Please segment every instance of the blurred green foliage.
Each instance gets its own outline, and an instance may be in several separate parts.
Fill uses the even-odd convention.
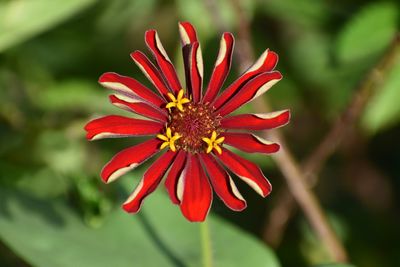
[[[178,37],[177,21],[189,20],[197,27],[202,46],[207,80],[218,50],[220,33],[209,8],[211,1],[180,0],[174,1],[146,0],[79,0],[61,1],[39,0],[0,0],[0,266],[201,266],[198,225],[187,223],[169,201],[161,188],[144,203],[143,213],[133,216],[123,213],[119,206],[127,192],[133,189],[147,164],[111,185],[105,185],[100,181],[99,173],[104,163],[121,149],[141,141],[136,139],[112,140],[90,143],[85,140],[83,126],[90,118],[106,114],[127,114],[108,103],[107,92],[96,83],[98,77],[106,70],[132,76],[150,86],[129,58],[129,53],[137,49],[146,50],[143,38],[145,30],[155,27],[182,77],[183,72]],[[238,1],[251,21],[252,39],[256,56],[269,47],[280,55],[279,68],[285,78],[266,94],[275,109],[291,108],[293,116],[292,123],[284,129],[290,147],[299,159],[305,159],[329,129],[330,125],[350,101],[357,87],[382,56],[399,30],[400,10],[398,1],[354,0],[350,1],[287,0]],[[400,110],[397,101],[400,97],[400,59],[395,59],[396,64],[390,71],[365,109],[355,134],[324,168],[321,181],[316,190],[334,225],[343,239],[355,267],[400,266],[398,216],[399,212],[400,174],[399,162]],[[327,264],[331,261],[299,212],[291,221],[280,246],[274,250],[263,244],[260,235],[265,220],[283,183],[281,175],[271,161],[260,155],[247,155],[262,167],[274,186],[274,193],[264,201],[240,183],[239,187],[248,200],[249,208],[240,214],[231,212],[215,199],[211,220],[213,249],[215,266],[311,266],[350,267],[346,265]],[[236,35],[240,23],[230,0],[222,0],[215,4],[222,17],[221,23]],[[226,85],[238,76],[236,59]]]

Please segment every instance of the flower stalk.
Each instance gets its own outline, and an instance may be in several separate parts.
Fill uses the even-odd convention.
[[[210,231],[209,222],[210,221],[206,220],[204,222],[200,223],[199,222],[200,232],[201,243],[202,255],[203,267],[211,267],[213,266],[212,255],[212,245]]]

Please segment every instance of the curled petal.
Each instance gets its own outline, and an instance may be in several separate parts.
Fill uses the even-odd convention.
[[[215,64],[214,69],[209,82],[203,101],[204,103],[211,102],[214,100],[228,75],[230,70],[233,51],[234,43],[234,36],[230,33],[224,33],[221,39],[220,43],[220,47],[217,59]]]
[[[188,22],[180,22],[179,25],[179,31],[181,39],[182,46],[185,46],[194,42],[198,41],[196,32],[192,24]]]
[[[91,121],[84,127],[87,132],[86,136],[88,140],[96,140],[106,138],[120,137],[129,136],[134,136],[151,135],[156,134],[160,132],[164,126],[163,124],[158,122],[152,121],[129,118],[121,116],[113,115],[102,117]]]
[[[167,113],[163,110],[156,108],[153,106],[140,101],[135,100],[131,98],[129,98],[124,95],[116,94],[118,95],[110,95],[109,98],[112,104],[116,106],[125,110],[133,112],[139,115],[143,116],[162,122],[166,122],[168,118]]]
[[[162,72],[162,73],[170,88],[177,94],[182,87],[179,81],[177,74],[173,65],[160,41],[158,34],[155,30],[148,30],[145,34],[145,40],[147,45],[153,54]]]
[[[128,212],[133,213],[138,212],[141,206],[142,202],[144,198],[155,190],[175,157],[176,153],[168,151],[155,161],[145,173],[142,178],[139,184],[133,192],[128,198],[123,205],[123,209]]]
[[[201,50],[200,46],[198,42],[194,42],[189,46],[187,58],[185,66],[185,70],[188,89],[188,91],[192,96],[194,102],[198,102],[201,98],[203,77],[203,62]],[[186,53],[184,49],[184,54]]]
[[[156,139],[152,139],[147,141],[123,150],[117,154],[106,164],[102,170],[101,175],[104,182],[109,183],[115,180],[127,172],[135,168],[151,157],[159,151],[159,147],[162,141]]]
[[[162,76],[158,69],[157,69],[143,53],[139,51],[134,51],[136,52],[131,53],[131,57],[137,65],[142,71],[149,80],[155,87],[162,96],[167,99],[167,95],[169,91],[168,87],[164,81]]]
[[[165,181],[165,185],[169,194],[171,201],[175,204],[179,204],[180,200],[178,199],[177,190],[177,186],[178,180],[181,176],[182,173],[185,166],[186,159],[187,155],[183,150],[180,150],[177,154],[177,155],[169,172]]]
[[[229,208],[236,211],[240,211],[246,208],[246,202],[238,190],[235,184],[230,176],[223,168],[214,158],[213,156],[202,153],[201,152],[200,157],[206,169],[211,182],[213,188],[216,193],[225,204]]]
[[[148,88],[143,85],[136,80],[132,78],[114,73],[110,72],[103,74],[99,79],[99,83],[106,88],[114,90],[121,94],[126,95],[126,96],[135,100],[145,101],[150,104],[159,107],[165,105],[165,101],[160,97]]]
[[[276,53],[267,49],[250,68],[245,71],[242,75],[217,97],[213,105],[217,109],[221,107],[225,103],[234,95],[240,90],[243,85],[253,78],[259,74],[264,72],[268,72],[272,71],[275,67],[278,61],[278,57]]]
[[[258,166],[251,162],[239,156],[224,148],[222,148],[223,150],[221,154],[215,154],[218,158],[223,164],[251,187],[259,194],[264,197],[265,197],[270,193],[272,189],[271,185]]]
[[[289,122],[290,118],[290,110],[283,110],[269,113],[257,114],[243,114],[232,116],[226,117],[221,120],[221,127],[228,129],[234,129],[257,130],[263,130],[275,128],[280,127],[285,125]]]
[[[197,154],[193,154],[189,153],[187,159],[185,168],[178,182],[178,198],[181,202],[180,207],[183,214],[189,221],[196,222],[204,221],[209,211],[212,200],[212,190],[206,175],[201,165]]]
[[[219,109],[216,112],[222,116],[224,116],[232,112],[244,104],[253,100],[264,93],[272,87],[276,83],[282,79],[282,75],[279,72],[275,71],[274,72],[262,73],[255,77],[244,85],[237,94],[236,94],[227,102]]]
[[[244,133],[234,133],[226,132],[221,135],[225,137],[224,143],[232,146],[249,153],[274,153],[278,151],[280,147],[277,143],[270,142],[260,137],[256,136],[252,134]]]

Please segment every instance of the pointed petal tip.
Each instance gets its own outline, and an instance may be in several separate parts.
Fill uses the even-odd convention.
[[[130,206],[130,203],[126,202],[124,202],[121,206],[124,211],[128,213],[138,213],[140,210],[141,206],[137,207],[138,208],[133,208],[131,204]]]
[[[186,21],[180,21],[179,20],[178,25],[185,27],[183,26],[189,26],[193,27],[193,26],[190,22]]]
[[[223,34],[223,38],[228,39],[233,41],[234,39],[234,35],[230,32],[224,32]]]
[[[133,59],[135,59],[135,57],[136,57],[143,52],[140,52],[142,51],[136,50],[130,53],[130,57]]]
[[[156,31],[155,29],[148,29],[145,33],[145,35],[149,34],[153,34],[157,32]]]
[[[116,73],[114,72],[108,72],[104,73],[99,77],[98,82],[99,83],[101,84],[105,82],[109,82],[110,80],[114,80],[113,78],[115,77]]]

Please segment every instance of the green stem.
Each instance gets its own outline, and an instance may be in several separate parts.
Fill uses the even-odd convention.
[[[205,222],[200,223],[201,246],[202,251],[203,267],[212,267],[212,250],[210,234],[209,225],[207,220],[203,221]]]

